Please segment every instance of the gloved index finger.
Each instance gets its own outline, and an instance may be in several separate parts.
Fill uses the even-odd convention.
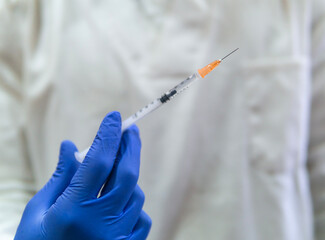
[[[117,112],[112,112],[106,116],[102,122],[91,147],[70,184],[66,191],[66,194],[70,194],[70,197],[75,197],[80,200],[84,200],[96,198],[102,186],[105,182],[113,167],[119,147],[121,136],[121,115]]]
[[[103,187],[102,196],[98,200],[102,201],[104,205],[109,203],[109,208],[116,212],[116,214],[123,210],[134,190],[138,181],[140,164],[140,159],[141,143],[138,128],[134,125],[127,129],[124,133],[122,137],[119,155],[117,161],[118,161],[104,188]]]

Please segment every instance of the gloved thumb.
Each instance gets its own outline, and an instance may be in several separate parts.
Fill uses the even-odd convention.
[[[76,172],[80,164],[75,158],[74,153],[78,151],[75,145],[70,141],[66,141],[61,142],[59,161],[56,169],[50,180],[47,183],[35,196],[33,200],[37,202],[42,205],[43,210],[47,210],[54,204],[57,199],[64,191],[70,183],[72,178]]]

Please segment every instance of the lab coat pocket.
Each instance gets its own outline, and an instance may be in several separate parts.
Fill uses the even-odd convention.
[[[308,60],[289,58],[284,60],[272,59],[260,59],[252,61],[245,66],[243,71],[245,78],[245,103],[247,126],[247,153],[250,160],[251,168],[265,172],[268,174],[281,174],[296,170],[305,164],[306,156],[308,117],[309,112],[310,84],[308,70]]]

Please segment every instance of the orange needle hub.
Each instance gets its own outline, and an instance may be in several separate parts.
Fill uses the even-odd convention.
[[[206,75],[207,75],[215,68],[226,58],[238,50],[240,48],[238,48],[236,49],[221,59],[215,61],[209,64],[203,68],[198,70],[198,72],[203,79]]]
[[[215,68],[221,63],[221,60],[217,60],[209,64],[203,68],[198,70],[198,72],[203,79],[206,75],[207,75]]]

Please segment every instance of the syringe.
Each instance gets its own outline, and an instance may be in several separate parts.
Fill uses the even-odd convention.
[[[207,75],[215,68],[226,58],[233,53],[239,49],[239,47],[221,59],[215,61],[209,64],[203,68],[199,70],[177,85],[165,93],[159,98],[156,99],[138,111],[122,122],[121,132],[124,131],[133,124],[158,108],[169,101],[182,92],[188,88],[193,83],[200,79],[202,79]],[[75,156],[78,161],[82,162],[90,148],[90,147],[81,152],[75,152]]]

